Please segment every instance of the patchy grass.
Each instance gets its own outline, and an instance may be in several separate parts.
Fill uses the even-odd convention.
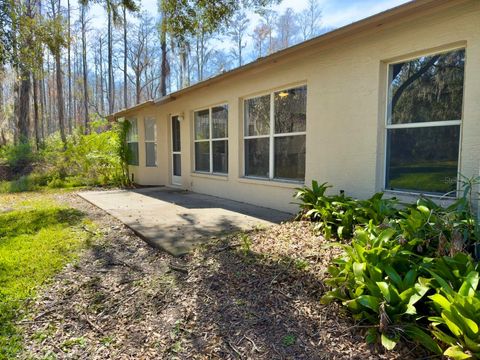
[[[55,202],[51,194],[32,194],[20,196],[9,195],[0,197],[0,358],[12,358],[22,347],[21,335],[18,331],[15,322],[19,321],[26,302],[34,297],[36,289],[64,267],[66,263],[74,258],[80,248],[86,245],[92,235],[82,227],[88,227],[93,225],[84,219],[84,214],[80,211],[62,206]]]
[[[53,189],[76,189],[76,190],[87,187],[81,180],[75,177],[68,177],[64,179],[56,178],[49,178],[49,177],[37,174],[27,174],[15,180],[6,181],[0,181],[0,194],[15,193],[44,190]]]

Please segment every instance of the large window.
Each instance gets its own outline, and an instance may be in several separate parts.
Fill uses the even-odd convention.
[[[224,174],[228,173],[228,105],[222,105],[194,112],[194,137],[195,159],[195,171],[202,172]]]
[[[128,119],[129,125],[127,134],[128,164],[138,166],[139,164],[138,138],[138,132],[137,119]]]
[[[297,181],[304,181],[305,175],[306,116],[307,86],[303,86],[295,88],[279,91],[262,96],[244,100],[244,126],[245,176],[272,179],[281,179]]]
[[[462,49],[418,58],[404,62],[393,64],[389,66],[389,92],[387,126],[386,189],[455,195],[457,187],[460,129],[462,114],[465,50]]]
[[[146,163],[146,167],[157,167],[157,153],[156,148],[157,150],[156,137],[156,120],[153,118],[145,118],[145,143]]]

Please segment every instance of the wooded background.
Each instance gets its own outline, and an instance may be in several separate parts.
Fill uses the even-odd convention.
[[[88,133],[90,119],[103,116],[150,99],[154,99],[313,37],[330,29],[322,28],[321,11],[317,0],[309,0],[307,9],[297,12],[290,8],[281,13],[272,10],[280,0],[206,1],[159,0],[157,13],[150,13],[143,9],[141,3],[134,0],[80,0],[77,4],[70,0],[0,0],[0,145],[31,141],[39,146],[48,135],[59,131],[63,140],[79,125]],[[92,11],[104,8],[105,22],[99,26],[94,24]]]

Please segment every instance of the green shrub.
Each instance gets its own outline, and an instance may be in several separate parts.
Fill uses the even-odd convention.
[[[0,183],[0,192],[15,192],[33,190],[43,187],[58,188],[85,186],[122,186],[128,184],[128,169],[123,158],[125,150],[125,130],[123,124],[110,124],[102,119],[93,119],[91,123],[91,133],[85,135],[82,128],[75,129],[73,134],[67,137],[67,143],[63,144],[59,134],[53,134],[44,141],[40,150],[34,153],[27,143],[15,146],[9,146],[1,150],[0,157],[12,169],[18,172],[14,166],[35,160],[33,168],[29,174],[24,174],[13,181]]]
[[[91,133],[83,135],[82,128],[76,129],[74,133],[68,139],[65,150],[63,144],[58,136],[52,136],[45,143],[45,145],[41,152],[41,156],[44,160],[45,166],[44,171],[51,176],[52,186],[61,186],[60,181],[68,177],[75,178],[83,185],[91,186],[98,185],[122,185],[123,172],[118,147],[123,146],[119,134],[118,125],[109,126],[107,122],[103,120],[98,120],[91,123]]]
[[[393,349],[403,337],[419,343],[434,353],[457,359],[480,358],[480,300],[478,264],[471,256],[480,240],[479,223],[472,205],[472,191],[475,179],[465,181],[463,196],[444,208],[425,198],[421,198],[415,203],[400,208],[396,200],[385,200],[380,192],[367,200],[355,200],[342,195],[334,196],[325,195],[328,185],[312,182],[312,188],[298,189],[296,196],[300,201],[300,217],[319,222],[317,227],[328,238],[335,230],[340,240],[354,230],[351,242],[338,244],[345,251],[342,256],[332,261],[327,271],[328,275],[324,282],[331,288],[322,298],[323,303],[338,301],[347,308],[355,319],[371,325],[366,337],[367,342],[379,342],[387,349]]]
[[[22,143],[15,145],[9,145],[5,146],[0,149],[0,159],[14,171],[20,171],[28,165],[32,163],[36,158],[35,154],[30,143]]]
[[[361,230],[357,230],[351,245],[342,245],[345,251],[345,255],[335,260],[328,270],[330,277],[324,282],[332,288],[321,300],[325,303],[339,300],[348,308],[356,320],[365,321],[373,325],[368,334],[367,341],[372,342],[380,340],[383,346],[389,350],[393,349],[403,334],[414,341],[418,341],[433,352],[440,353],[440,348],[415,321],[417,314],[416,303],[422,299],[429,289],[428,282],[418,276],[419,272],[418,257],[407,248],[391,239],[395,236],[395,230],[390,228],[383,230],[377,229],[378,233]]]
[[[468,359],[475,358],[480,359],[480,291],[477,290],[479,282],[479,271],[471,271],[467,275],[457,292],[446,282],[441,281],[444,285],[437,288],[437,293],[433,295],[429,296],[439,316],[428,317],[431,322],[432,333],[440,342],[445,344],[449,347],[445,350],[444,355],[454,359]],[[437,280],[441,279],[436,277]]]
[[[422,271],[433,279],[433,288],[438,288],[445,287],[445,291],[460,289],[466,279],[466,275],[478,269],[478,265],[469,254],[459,253],[452,256],[445,256],[433,258],[423,257],[421,265]]]
[[[373,326],[368,332],[367,341],[372,342],[380,341],[385,348],[392,349],[403,336],[420,343],[432,352],[440,353],[445,345],[449,346],[444,355],[454,358],[480,358],[479,348],[473,344],[479,344],[480,336],[478,326],[480,322],[480,291],[478,291],[478,264],[468,254],[458,253],[453,256],[425,257],[415,253],[416,244],[396,240],[397,232],[394,228],[381,229],[377,226],[372,226],[367,230],[357,230],[350,245],[341,244],[345,251],[343,256],[334,260],[328,269],[329,277],[324,281],[331,289],[322,297],[322,302],[340,301],[351,313],[355,320],[367,322]],[[435,338],[437,343],[426,333],[427,328]]]
[[[476,181],[475,177],[464,182],[463,196],[456,200],[449,206],[444,208],[427,198],[422,197],[414,204],[401,207],[396,198],[387,199],[383,198],[383,193],[376,193],[368,200],[359,200],[348,197],[343,194],[337,195],[326,195],[327,189],[331,187],[326,183],[319,185],[317,181],[312,181],[312,188],[304,187],[296,190],[295,198],[299,200],[300,213],[298,217],[316,222],[316,229],[321,232],[327,239],[333,236],[343,240],[351,238],[356,227],[364,227],[369,224],[389,226],[397,230],[397,240],[407,242],[421,254],[432,256],[436,254],[440,256],[465,251],[473,253],[480,240],[480,225],[472,205],[472,188]]]
[[[357,211],[361,214],[358,218],[360,223],[367,223],[372,220],[373,224],[379,225],[384,222],[388,219],[395,217],[398,213],[399,202],[396,198],[384,199],[383,197],[383,193],[380,192],[375,194],[370,198],[366,200],[358,200]]]
[[[47,186],[50,188],[64,188],[65,186],[65,181],[62,179],[55,177],[48,182]]]
[[[392,227],[396,228],[400,238],[407,242],[411,245],[416,247],[416,251],[427,256],[441,256],[449,254],[454,255],[459,252],[473,252],[474,244],[480,240],[479,234],[476,229],[478,226],[478,221],[475,213],[469,211],[466,198],[462,197],[446,208],[443,208],[427,198],[421,198],[414,204],[399,212],[398,217],[392,220],[390,223]]]
[[[343,194],[326,196],[326,190],[331,187],[326,183],[319,185],[317,181],[312,181],[312,188],[306,187],[297,189],[295,198],[300,200],[299,206],[301,210],[300,217],[306,219],[317,222],[316,229],[322,232],[327,239],[335,236],[341,239],[347,239],[351,237],[356,226],[360,224],[365,224],[370,221],[378,225],[397,213],[397,199],[383,199],[383,193],[378,193],[369,199],[365,200],[356,200]]]
[[[19,179],[11,181],[6,181],[0,182],[0,192],[5,193],[13,193],[29,191],[37,190],[38,186],[35,182],[35,177],[30,175],[23,175]]]

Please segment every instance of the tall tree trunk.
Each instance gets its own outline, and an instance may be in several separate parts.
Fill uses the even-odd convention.
[[[98,114],[99,102],[99,95],[98,76],[98,58],[97,53],[94,49],[94,74],[95,84],[93,88],[93,96],[95,103],[95,108]]]
[[[18,122],[19,136],[19,140],[21,143],[29,141],[30,115],[30,102],[31,80],[31,71],[24,65],[20,65],[20,92],[19,96],[20,100],[19,105]],[[33,42],[33,36],[32,29],[28,27],[25,41],[22,45],[28,48],[30,48]],[[25,5],[25,11],[24,16],[31,18],[33,18],[33,12],[30,0],[26,0]]]
[[[161,15],[162,19],[161,26],[160,42],[161,50],[161,66],[160,89],[161,97],[166,96],[167,92],[166,85],[166,79],[168,75],[167,66],[168,68],[167,59],[167,30],[166,24],[165,13],[162,9],[162,13]]]
[[[113,24],[112,23],[112,12],[110,6],[112,5],[107,5],[107,14],[108,20],[107,24],[108,48],[108,96],[109,114],[113,114],[114,110],[114,87],[113,66],[113,53],[112,55],[113,49],[112,28]]]
[[[197,80],[200,81],[202,80],[201,71],[201,65],[200,46],[200,36],[201,35],[197,34],[196,39],[196,54],[197,72]]]
[[[102,115],[106,114],[105,113],[104,92],[104,82],[103,61],[103,52],[102,50],[103,46],[103,42],[101,37],[100,36],[99,45],[99,62],[100,82],[100,110]]]
[[[46,126],[47,124],[47,131],[50,135],[53,131],[53,104],[52,106],[53,99],[51,81],[49,74],[50,76],[50,57],[47,53],[47,82],[46,86],[48,94],[47,98],[48,100],[48,116]]]
[[[135,80],[136,98],[136,104],[138,104],[140,103],[141,93],[141,74],[137,71],[135,74]]]
[[[189,82],[188,56],[187,47],[187,46],[186,42],[182,40],[180,43],[179,55],[180,55],[181,77],[181,87],[184,88],[188,87],[190,83]]]
[[[273,36],[271,26],[269,29],[269,50],[268,54],[271,54],[273,51]]]
[[[29,141],[30,113],[29,115],[30,105],[30,96],[31,86],[30,71],[22,66],[20,83],[19,98],[18,127],[18,139],[20,143],[24,143]]]
[[[4,77],[4,67],[1,63],[0,66],[0,130],[1,134],[0,139],[0,146],[5,145],[6,141],[4,131],[4,123],[6,120],[5,116],[4,97],[4,91],[3,87]]]
[[[14,125],[13,128],[13,133],[14,143],[18,143],[18,130],[16,124],[18,123],[19,107],[19,69],[18,62],[14,61],[12,65],[13,70],[14,74],[13,85],[13,108],[12,121]],[[13,16],[14,12],[12,10],[11,19],[12,47],[12,53],[13,59],[18,59],[17,29],[17,19]]]
[[[6,145],[7,141],[7,139],[5,133],[5,128],[4,123],[8,121],[5,115],[4,96],[4,90],[3,86],[4,76],[4,66],[0,64],[0,146]]]
[[[128,108],[128,94],[127,89],[128,91],[127,74],[127,25],[126,12],[126,8],[127,7],[123,6],[123,31],[124,53],[124,85],[124,108]]]
[[[18,78],[18,73],[19,72],[15,71],[16,75],[14,80],[13,91],[14,102],[13,103],[13,121],[15,125],[18,123],[19,115],[19,100],[20,88],[19,84],[20,82]],[[14,142],[17,143],[19,139],[18,132],[18,127],[14,125]]]
[[[87,55],[86,32],[86,7],[82,4],[81,15],[81,25],[82,47],[82,54],[83,76],[83,83],[84,105],[84,121],[85,133],[89,133],[89,117],[88,104],[89,100],[88,95],[88,78],[87,59]]]
[[[239,34],[238,39],[238,46],[239,62],[239,67],[243,66],[242,65],[242,38]]]
[[[45,139],[46,135],[46,129],[45,125],[46,117],[46,104],[45,83],[45,79],[43,78],[44,74],[43,61],[41,63],[42,78],[37,81],[39,81],[40,91],[40,103],[41,125],[41,129],[42,139]]]
[[[198,81],[202,81],[204,76],[203,73],[204,73],[205,51],[205,32],[203,28],[201,28],[196,38],[196,49],[197,57],[196,55],[197,63],[197,67]]]
[[[35,75],[35,73],[32,74],[33,88],[33,96],[34,118],[34,129],[36,146],[37,150],[40,148],[41,140],[39,120],[39,108],[38,85],[38,81]]]
[[[46,136],[45,131],[45,110],[46,106],[45,91],[44,87],[45,85],[44,77],[45,77],[44,65],[44,61],[43,46],[42,48],[42,53],[40,57],[40,60],[38,72],[39,77],[34,85],[37,86],[37,90],[39,99],[37,100],[40,106],[39,119],[40,123],[38,124],[40,133],[40,137],[42,141],[42,143]],[[41,18],[42,14],[42,0],[37,0],[37,6],[38,14]]]
[[[59,49],[55,55],[56,77],[57,96],[58,122],[60,133],[61,138],[63,143],[65,147],[66,145],[65,123],[64,116],[64,105],[63,90],[62,75],[61,62],[60,51]]]
[[[201,80],[205,79],[204,78],[205,59],[205,46],[206,48],[205,41],[205,32],[203,28],[202,27],[201,38],[201,49],[200,53],[201,59],[201,64],[200,68]]]
[[[64,111],[64,104],[63,81],[63,74],[61,60],[61,51],[62,45],[57,41],[52,48],[52,52],[54,56],[55,70],[56,87],[57,97],[56,96],[57,104],[58,128],[59,128],[61,139],[66,148],[65,118]],[[61,20],[60,5],[60,0],[52,0],[52,14],[54,19]],[[62,34],[56,33],[55,36],[59,36]]]
[[[70,0],[67,0],[67,17],[68,15],[67,24],[68,27],[67,32],[68,36],[67,55],[68,77],[68,120],[69,132],[72,133],[73,123],[72,95],[72,84],[71,61],[71,46],[70,42],[71,32],[71,13]]]
[[[77,81],[75,80],[78,78],[79,70],[79,61],[78,48],[78,44],[75,44],[73,51],[73,57],[74,55],[73,62],[73,92],[75,95],[77,90],[76,85]],[[77,119],[79,118],[78,113],[78,105],[77,96],[73,96],[73,117],[75,121],[75,125],[78,125]]]

